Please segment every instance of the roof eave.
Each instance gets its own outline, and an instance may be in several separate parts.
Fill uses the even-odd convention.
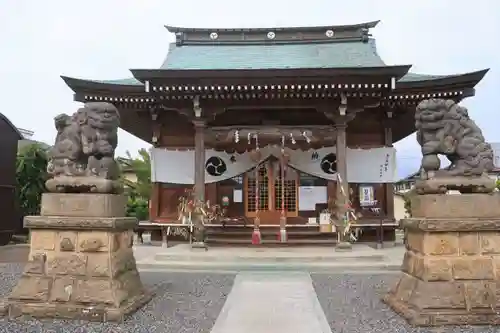
[[[65,76],[60,76],[69,87],[76,93],[82,90],[101,90],[106,91],[129,92],[144,92],[144,86],[140,85],[113,84],[112,83],[98,82],[90,80],[79,79]]]
[[[24,139],[24,138],[22,134],[16,126],[11,122],[9,118],[4,115],[5,114],[0,113],[0,118],[4,120],[14,131],[18,136],[18,140],[20,140]]]
[[[363,29],[361,28],[370,29],[375,27],[381,20],[372,21],[357,24],[347,25],[331,25],[323,26],[301,27],[278,27],[256,28],[190,28],[180,27],[165,25],[165,27],[169,32],[173,33],[196,32],[206,33],[215,32],[249,32],[251,31],[256,32],[279,31],[287,31],[291,32],[306,31],[319,31],[331,29],[336,30],[346,30]]]
[[[287,78],[301,76],[310,76],[321,77],[349,75],[384,76],[393,77],[399,79],[405,75],[411,67],[411,65],[402,65],[400,66],[359,67],[331,68],[294,68],[278,69],[237,69],[211,70],[189,69],[182,70],[172,69],[156,69],[152,70],[136,69],[131,69],[133,76],[138,80],[142,82],[147,80],[162,79],[195,79],[204,78],[217,79],[245,77],[248,78]]]
[[[427,88],[433,88],[447,86],[468,86],[472,88],[476,86],[484,77],[489,70],[490,69],[485,69],[477,71],[463,74],[446,76],[447,77],[424,80],[416,81],[398,82],[396,87],[402,89]]]

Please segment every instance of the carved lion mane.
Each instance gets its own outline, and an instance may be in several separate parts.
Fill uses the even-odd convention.
[[[55,178],[47,183],[52,187],[57,186],[64,188],[69,187],[77,181],[68,179],[68,177],[88,177],[109,180],[118,180],[118,167],[114,158],[115,150],[118,142],[117,131],[120,120],[118,110],[110,103],[95,102],[87,103],[70,117],[64,113],[54,118],[57,134],[55,143],[50,152],[50,159],[48,170],[49,174]],[[85,183],[85,179],[79,179],[80,183]]]
[[[423,156],[421,168],[423,178],[429,178],[441,176],[481,176],[493,169],[493,152],[490,145],[486,143],[481,130],[474,121],[470,119],[466,108],[458,105],[452,100],[431,99],[422,101],[417,107],[415,115],[417,134],[417,140],[421,146]],[[437,154],[445,155],[452,164],[446,169],[440,170],[440,161]]]

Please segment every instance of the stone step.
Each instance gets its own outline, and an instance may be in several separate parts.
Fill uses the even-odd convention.
[[[248,262],[242,263],[235,262],[229,263],[197,261],[141,261],[137,262],[138,269],[142,271],[200,271],[234,272],[251,271],[297,271],[341,273],[346,271],[353,272],[364,272],[368,271],[375,272],[384,271],[400,272],[401,266],[401,262],[363,262],[361,261],[355,262],[330,263],[298,263],[276,262],[269,263],[261,262]]]
[[[154,261],[172,262],[170,261],[187,262],[197,262],[240,263],[282,263],[286,262],[293,263],[337,263],[365,262],[383,262],[387,258],[382,254],[377,254],[376,250],[371,254],[354,254],[347,252],[337,252],[332,248],[332,255],[310,254],[305,255],[281,253],[282,254],[275,253],[272,255],[260,255],[251,253],[234,255],[222,255],[219,253],[210,254],[211,251],[203,252],[193,251],[190,253],[159,253],[154,256]]]

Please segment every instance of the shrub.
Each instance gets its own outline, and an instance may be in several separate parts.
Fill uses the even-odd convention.
[[[130,217],[134,217],[138,219],[139,221],[148,220],[149,218],[149,205],[147,200],[137,197],[129,197],[127,204],[127,216]]]

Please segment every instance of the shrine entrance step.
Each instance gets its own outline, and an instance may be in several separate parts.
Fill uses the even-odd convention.
[[[338,252],[332,247],[309,246],[305,247],[282,247],[266,248],[246,246],[234,246],[230,248],[218,247],[209,247],[208,251],[201,251],[197,249],[192,249],[189,244],[180,244],[167,249],[159,247],[155,250],[150,248],[146,257],[142,257],[137,263],[140,270],[159,271],[219,271],[227,272],[250,271],[298,271],[321,272],[334,272],[357,271],[361,272],[399,271],[404,253],[404,247],[376,250],[366,244],[353,244],[352,251],[346,252]]]

